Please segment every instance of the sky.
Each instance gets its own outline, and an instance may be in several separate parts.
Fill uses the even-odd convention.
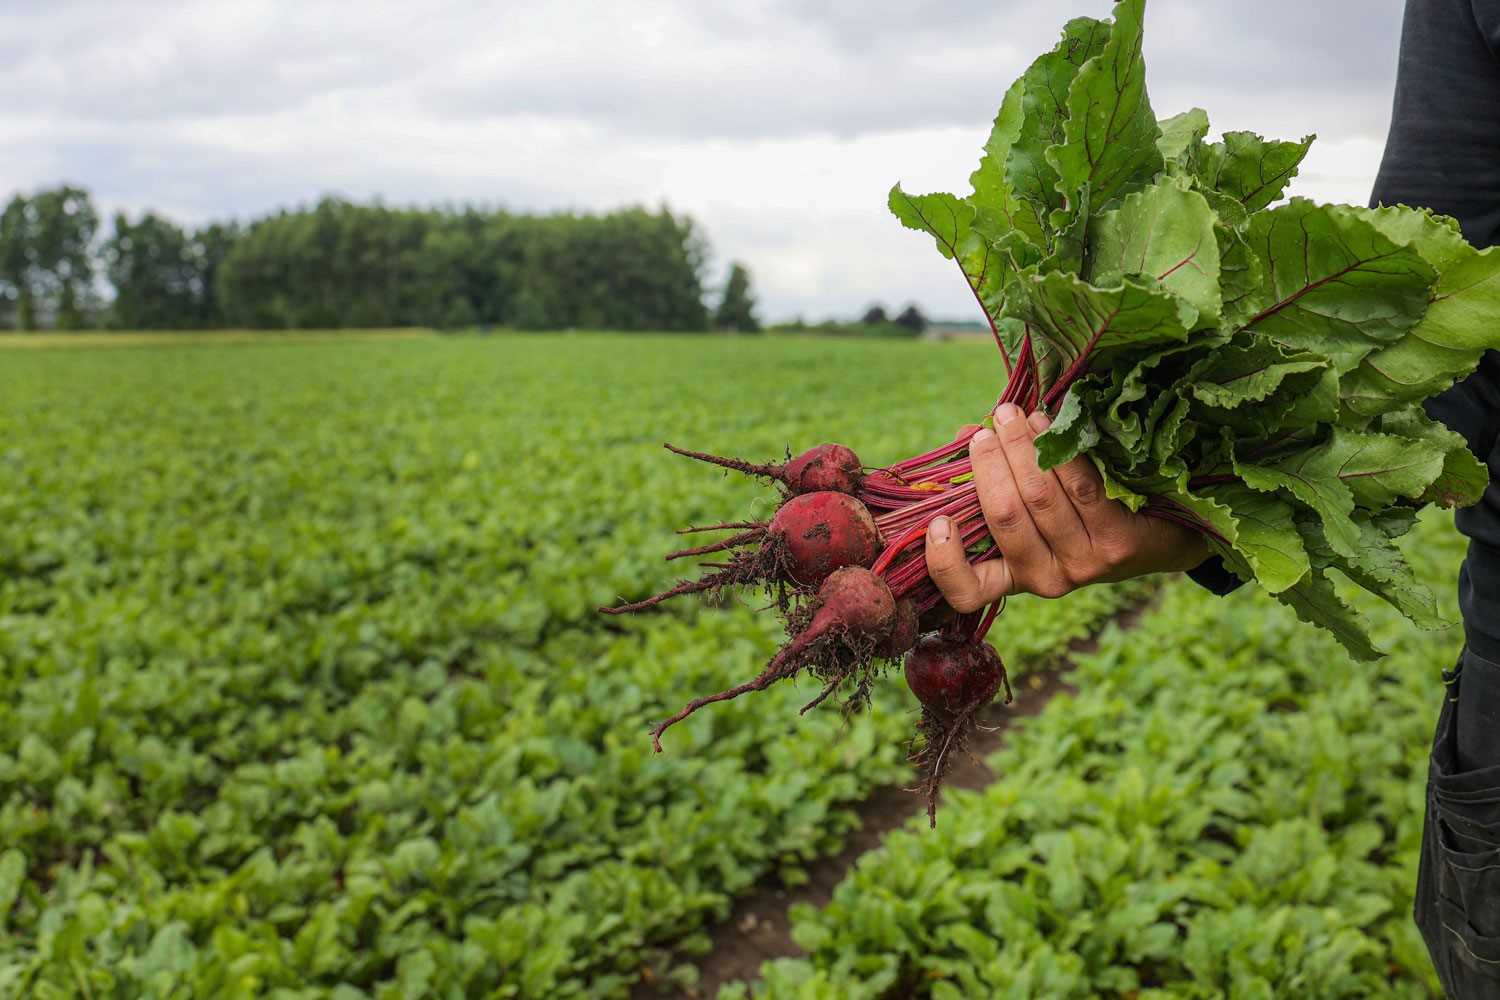
[[[902,228],[885,208],[889,188],[964,192],[1004,90],[1075,16],[1109,17],[1106,0],[258,0],[5,0],[0,6],[0,196],[68,183],[88,188],[104,218],[153,210],[189,227],[230,218],[246,220],[331,195],[397,205],[471,204],[520,212],[603,211],[637,204],[692,216],[710,242],[710,286],[737,260],[748,268],[762,320],[848,318],[877,302],[894,311],[914,302],[929,316],[962,321],[981,318],[960,274],[925,237]],[[1158,117],[1201,106],[1214,130],[1250,130],[1277,140],[1319,136],[1290,192],[1323,201],[1366,202],[1388,127],[1401,20],[1401,0],[1260,0],[1253,3],[1148,0],[1145,33],[1148,90]]]

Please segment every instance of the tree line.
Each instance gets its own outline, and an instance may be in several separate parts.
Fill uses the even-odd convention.
[[[714,309],[705,302],[706,239],[690,217],[631,207],[603,214],[528,215],[469,207],[450,209],[397,208],[327,197],[312,208],[282,210],[246,224],[219,221],[189,230],[152,211],[133,219],[119,212],[105,233],[88,191],[65,185],[13,197],[0,214],[0,326],[19,329],[109,327],[125,329],[435,327],[499,326],[525,330],[581,329],[686,331],[758,329],[747,270],[735,263]]]

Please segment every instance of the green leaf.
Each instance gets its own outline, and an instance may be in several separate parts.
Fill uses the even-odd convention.
[[[1058,188],[1060,176],[1046,155],[1049,148],[1065,140],[1064,126],[1069,114],[1068,95],[1081,66],[1103,50],[1111,34],[1111,25],[1091,18],[1078,18],[1069,22],[1058,45],[1032,63],[1021,79],[1021,125],[1005,160],[1005,177],[1018,199],[1032,212],[1038,231],[1045,231],[1050,213],[1065,207]]]
[[[1443,451],[1431,442],[1388,434],[1352,432],[1335,427],[1329,440],[1302,453],[1296,466],[1298,473],[1310,478],[1336,479],[1348,487],[1358,505],[1374,509],[1384,508],[1400,498],[1420,498],[1444,470]]]
[[[1094,462],[1104,484],[1106,496],[1123,503],[1132,511],[1138,511],[1145,505],[1147,498],[1144,493],[1122,483],[1111,468],[1095,455]],[[1141,487],[1145,492],[1166,492],[1165,488],[1155,489],[1166,484],[1152,483]]]
[[[10,913],[24,883],[26,872],[26,857],[20,850],[12,848],[0,854],[0,930],[6,926],[5,916]]]
[[[1351,558],[1356,556],[1362,537],[1360,529],[1352,519],[1355,503],[1352,491],[1339,479],[1328,476],[1310,475],[1305,472],[1306,452],[1299,452],[1282,466],[1265,466],[1235,462],[1234,469],[1246,485],[1256,490],[1269,493],[1283,491],[1311,510],[1319,519],[1324,537],[1337,554]]]
[[[1371,351],[1400,337],[1420,319],[1436,274],[1416,250],[1397,245],[1349,206],[1319,206],[1301,198],[1252,216],[1247,233],[1248,243],[1264,265],[1264,278],[1248,304],[1253,313],[1245,325],[1299,350],[1317,351],[1329,356],[1338,372],[1350,371]]]
[[[1391,207],[1363,213],[1388,238],[1416,249],[1440,274],[1420,321],[1398,340],[1371,353],[1341,381],[1340,392],[1347,409],[1366,418],[1390,410],[1407,402],[1431,398],[1474,369],[1485,350],[1500,345],[1500,255],[1493,247],[1480,252],[1464,241],[1453,221],[1414,209]]]
[[[1379,525],[1368,513],[1357,512],[1353,521],[1359,536],[1350,552],[1326,552],[1328,561],[1361,587],[1385,600],[1420,628],[1434,631],[1450,627],[1452,623],[1439,614],[1436,601],[1430,589],[1420,583],[1398,547],[1391,541],[1390,526]]]
[[[1041,338],[1064,365],[1079,374],[1107,363],[1107,354],[1127,348],[1137,350],[1151,346],[1185,341],[1196,310],[1188,303],[1156,287],[1150,287],[1135,280],[1127,280],[1116,288],[1100,289],[1067,272],[1054,272],[1021,280],[1012,286],[1013,307],[1019,316],[1032,324],[1033,335]]]
[[[1067,392],[1050,426],[1035,439],[1039,465],[1044,469],[1050,469],[1069,461],[1097,444],[1100,436],[1099,429],[1092,416],[1097,406],[1085,404],[1084,397],[1089,394],[1081,382]]]
[[[1268,141],[1250,132],[1227,132],[1223,142],[1204,146],[1197,158],[1196,169],[1203,185],[1241,203],[1247,211],[1253,213],[1265,208],[1280,198],[1288,182],[1294,177],[1314,138],[1309,135],[1299,142]]]
[[[969,178],[973,192],[969,200],[976,210],[974,228],[994,243],[1009,235],[1018,236],[1038,250],[1048,244],[1047,236],[1035,212],[1022,203],[1005,174],[1010,150],[1020,136],[1024,122],[1022,109],[1025,79],[1018,79],[1007,91],[993,124],[979,164]]]
[[[1220,261],[1220,286],[1222,302],[1222,327],[1231,331],[1246,327],[1259,308],[1260,292],[1265,280],[1265,265],[1241,232],[1229,225],[1220,225],[1216,230]],[[1224,214],[1221,210],[1218,215],[1225,223]]]
[[[1425,444],[1443,454],[1442,470],[1418,498],[1421,502],[1435,502],[1445,507],[1460,507],[1476,503],[1481,499],[1489,481],[1488,468],[1474,456],[1461,435],[1429,418],[1421,408],[1411,407],[1398,412],[1385,414],[1375,426],[1378,431]]]
[[[1201,195],[1169,183],[1152,186],[1130,195],[1116,208],[1097,218],[1089,228],[1089,252],[1083,276],[1092,282],[1102,273],[1142,274],[1157,280],[1161,285],[1193,304],[1199,313],[1195,325],[1217,325],[1221,309],[1219,252],[1215,215]]]
[[[1199,427],[1197,422],[1191,419],[1191,408],[1188,400],[1181,397],[1162,397],[1171,404],[1156,413],[1157,418],[1151,425],[1145,455],[1159,463],[1159,467],[1175,476],[1179,471],[1185,474],[1188,469],[1181,459],[1182,450],[1191,442],[1198,438]]]
[[[1161,428],[1164,437],[1173,435],[1175,426],[1188,414],[1188,400],[1174,389],[1161,392],[1160,385],[1164,382],[1175,386],[1174,371],[1199,349],[1198,345],[1185,344],[1142,353],[1134,365],[1118,364],[1112,370],[1112,385],[1106,400],[1107,408],[1095,409],[1095,418],[1102,432],[1117,442],[1126,454],[1149,453],[1149,442],[1143,447],[1142,442]]]
[[[1281,601],[1291,607],[1300,619],[1328,630],[1356,660],[1366,661],[1378,659],[1385,654],[1371,643],[1367,619],[1344,602],[1338,595],[1332,583],[1324,573],[1315,570],[1302,580],[1276,596]]]
[[[1230,409],[1246,403],[1265,401],[1290,375],[1325,370],[1328,364],[1320,355],[1304,352],[1290,352],[1267,338],[1242,338],[1218,350],[1194,367],[1189,377],[1190,391],[1195,399],[1210,405]]]
[[[988,241],[974,233],[972,227],[976,212],[972,205],[949,193],[908,194],[897,184],[891,190],[888,201],[891,210],[906,227],[930,234],[943,255],[957,263],[990,316],[1002,314],[1004,283],[1011,274],[1002,257],[993,250]]]
[[[1056,207],[1079,214],[1103,212],[1130,190],[1149,184],[1164,164],[1157,142],[1160,132],[1146,92],[1142,39],[1145,0],[1121,0],[1114,8],[1115,24],[1102,51],[1082,66],[1068,89],[1064,141],[1046,151],[1046,158],[1057,170],[1065,204]]]
[[[1177,496],[1173,498],[1198,514],[1232,545],[1257,582],[1270,593],[1279,594],[1305,577],[1311,568],[1310,559],[1297,532],[1291,506],[1279,498],[1236,483],[1228,483]]]
[[[1209,131],[1210,123],[1206,112],[1199,108],[1193,108],[1167,119],[1163,119],[1158,123],[1160,135],[1157,141],[1157,147],[1165,162],[1180,166],[1184,164],[1191,148],[1200,143]]]
[[[1298,380],[1297,395],[1287,412],[1283,426],[1298,426],[1306,428],[1314,428],[1321,424],[1329,424],[1337,420],[1340,414],[1339,375],[1330,368],[1321,372],[1318,379],[1309,385]]]
[[[932,235],[940,252],[948,259],[958,259],[962,242],[970,233],[976,210],[973,206],[951,194],[941,193],[914,195],[904,192],[898,183],[892,189],[888,198],[889,207],[905,227]]]

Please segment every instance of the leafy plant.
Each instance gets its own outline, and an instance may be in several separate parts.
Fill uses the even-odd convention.
[[[1403,207],[1319,206],[1299,197],[1277,204],[1311,141],[1275,142],[1240,131],[1209,143],[1207,116],[1198,109],[1158,122],[1148,99],[1141,47],[1145,0],[1120,0],[1113,23],[1079,17],[1006,93],[968,195],[891,193],[890,207],[905,225],[933,235],[942,254],[956,261],[991,322],[1010,379],[1001,400],[1054,414],[1054,424],[1037,442],[1045,467],[1088,453],[1103,473],[1109,493],[1130,506],[1201,530],[1230,568],[1332,633],[1356,658],[1378,657],[1362,617],[1336,595],[1330,569],[1384,598],[1423,628],[1443,625],[1392,542],[1411,526],[1410,503],[1464,504],[1478,500],[1488,477],[1459,436],[1428,420],[1418,404],[1473,368],[1500,320],[1500,253],[1469,247],[1453,221]]]
[[[1356,591],[1378,637],[1393,644],[1393,654],[1373,665],[1343,657],[1329,635],[1302,627],[1291,611],[1249,590],[1220,599],[1183,580],[1130,631],[1106,630],[1094,652],[1077,656],[1076,695],[1055,697],[1040,715],[1019,725],[987,763],[998,779],[982,792],[951,791],[938,829],[913,822],[861,859],[825,907],[794,912],[793,936],[808,956],[765,963],[758,983],[729,985],[719,997],[770,1000],[905,997],[1090,997],[1183,998],[1304,996],[1419,999],[1441,995],[1410,912],[1420,838],[1421,796],[1433,713],[1443,694],[1437,668],[1452,663],[1462,642],[1458,634],[1416,633],[1397,612]],[[1435,509],[1403,541],[1422,581],[1450,580],[1466,542]]]
[[[0,738],[0,997],[517,996],[624,997],[646,969],[674,978],[673,957],[762,876],[796,881],[804,866],[839,849],[868,787],[907,779],[899,740],[911,722],[893,685],[877,696],[877,710],[846,721],[833,712],[786,725],[808,694],[788,688],[673,730],[673,748],[714,747],[656,757],[644,735],[668,684],[721,685],[765,656],[774,637],[750,608],[685,606],[600,628],[588,608],[617,593],[665,583],[672,568],[644,553],[674,523],[661,495],[700,522],[754,513],[733,483],[658,460],[665,425],[712,426],[720,441],[770,453],[809,421],[847,431],[918,372],[926,389],[906,393],[912,424],[870,430],[872,455],[902,453],[928,428],[949,427],[954,366],[962,393],[991,394],[983,346],[582,335],[543,337],[25,350],[0,356]],[[1117,608],[1126,591],[1098,589],[1068,603],[1015,601],[1015,673],[1036,668]],[[792,379],[802,403],[768,421],[755,404]],[[825,381],[834,360],[862,370],[861,386]]]

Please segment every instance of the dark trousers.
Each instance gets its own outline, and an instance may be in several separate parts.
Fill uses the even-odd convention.
[[[1500,665],[1465,652],[1451,674],[1435,737],[1430,764],[1423,838],[1414,915],[1448,996],[1457,1000],[1500,1000]]]

